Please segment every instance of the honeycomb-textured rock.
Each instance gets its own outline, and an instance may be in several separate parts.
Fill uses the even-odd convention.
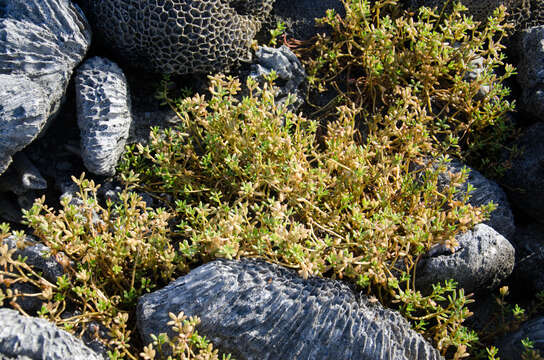
[[[123,61],[127,64],[157,72],[179,74],[216,72],[225,70],[242,59],[250,57],[249,47],[261,24],[261,20],[271,11],[273,0],[247,0],[243,1],[221,0],[81,0],[82,5],[88,16],[98,37],[102,39],[104,45],[114,51],[119,61]]]
[[[198,331],[212,341],[222,351],[231,353],[238,360],[253,359],[257,360],[276,359],[288,360],[323,359],[353,359],[362,360],[389,359],[394,360],[411,359],[441,359],[440,354],[416,332],[411,329],[409,323],[397,313],[376,304],[370,303],[365,296],[354,293],[350,288],[341,282],[316,278],[302,279],[294,271],[263,262],[248,260],[237,261],[217,260],[194,270],[162,289],[142,297],[137,306],[137,323],[145,343],[151,342],[151,334],[166,332],[173,334],[166,324],[169,320],[168,312],[177,314],[182,311],[189,316],[195,315],[201,317],[201,324],[197,327]]]
[[[13,359],[58,360],[62,359],[79,360],[104,360],[104,358],[85,346],[82,341],[65,331],[58,328],[53,324],[43,319],[22,316],[17,311],[5,308],[0,310],[0,355],[6,359],[15,358]]]
[[[0,99],[0,128],[0,175],[6,170],[13,154],[26,146],[36,138],[58,112],[67,86],[74,68],[83,58],[90,44],[90,28],[80,9],[68,0],[0,0],[0,73],[12,77],[9,81],[4,76],[0,81],[8,83],[12,90],[4,88],[4,92]],[[19,102],[22,98],[28,98],[31,104],[14,107],[13,101]],[[11,96],[3,96],[9,91]],[[5,109],[12,109],[11,114]]]
[[[116,64],[105,58],[95,57],[89,59],[79,68],[75,79],[78,125],[80,129],[82,157],[87,170],[99,175],[113,175],[118,161],[123,151],[127,140],[132,119],[130,109],[130,96],[126,78],[122,70]]]
[[[494,289],[511,274],[514,267],[515,257],[515,250],[509,241],[490,227],[484,224],[478,224],[471,230],[457,236],[458,246],[453,254],[448,250],[440,246],[434,248],[419,263],[416,272],[416,287],[426,294],[432,290],[432,285],[453,278],[458,284],[458,288],[464,288],[466,293]]]

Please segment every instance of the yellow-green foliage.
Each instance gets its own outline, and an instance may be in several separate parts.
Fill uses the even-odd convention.
[[[0,249],[0,274],[6,286],[18,281],[35,285],[42,292],[34,296],[46,301],[39,314],[69,329],[84,330],[86,322],[99,321],[110,330],[109,346],[113,349],[112,358],[133,357],[130,326],[134,321],[133,315],[137,298],[159,285],[167,283],[173,279],[174,271],[183,269],[183,262],[177,260],[173,246],[170,241],[168,221],[172,215],[160,209],[149,209],[138,195],[124,190],[119,195],[119,201],[103,207],[97,201],[96,193],[98,186],[83,178],[74,180],[81,189],[72,203],[66,196],[61,202],[62,208],[57,211],[45,206],[43,198],[37,201],[32,208],[24,213],[24,217],[36,236],[51,249],[52,254],[62,263],[66,271],[65,275],[58,278],[56,284],[51,284],[37,274],[21,259],[12,259],[12,253],[5,246]],[[29,295],[13,293],[8,287],[6,294],[0,295],[22,311],[13,301],[17,297]],[[62,316],[65,310],[75,305],[80,314],[68,318]],[[9,233],[4,229],[2,238]]]
[[[156,336],[152,334],[153,342],[147,346],[145,346],[143,352],[139,354],[144,360],[163,359],[163,351],[167,345],[171,354],[169,359],[186,360],[219,360],[218,351],[212,348],[213,346],[206,338],[199,335],[195,328],[200,322],[199,317],[193,317],[187,318],[183,313],[176,315],[169,313],[171,321],[167,323],[178,334],[173,338],[169,338],[167,334],[163,333]],[[222,355],[221,360],[227,360],[231,359],[230,355]]]
[[[287,111],[287,105],[275,104],[273,86],[267,82],[262,90],[250,79],[247,84],[249,95],[239,99],[240,83],[235,79],[216,76],[211,78],[210,100],[199,95],[176,102],[163,95],[178,113],[182,123],[176,128],[152,131],[148,146],[137,145],[128,151],[120,170],[148,191],[172,195],[179,220],[180,249],[186,256],[205,261],[215,257],[257,257],[298,269],[301,275],[330,275],[337,278],[348,278],[362,286],[375,289],[383,302],[397,301],[405,315],[415,321],[417,327],[435,338],[437,346],[445,352],[450,345],[458,346],[462,354],[467,340],[473,337],[459,325],[469,313],[463,307],[467,301],[462,292],[457,293],[452,282],[437,288],[431,296],[425,297],[412,289],[410,279],[417,257],[436,242],[455,246],[455,235],[483,219],[485,209],[478,209],[455,199],[456,187],[466,178],[466,174],[454,175],[450,186],[440,190],[437,185],[438,174],[445,171],[446,158],[437,156],[431,166],[426,156],[435,155],[426,125],[432,119],[423,113],[417,99],[409,92],[391,108],[389,115],[368,118],[369,130],[366,143],[360,141],[355,122],[357,111],[346,106],[339,109],[337,120],[329,124],[325,138],[319,143],[316,137],[317,123]],[[450,302],[438,302],[448,295],[453,295]]]
[[[68,327],[97,319],[111,329],[112,358],[136,358],[130,331],[136,297],[201,263],[217,257],[236,258],[250,255],[299,270],[301,276],[327,276],[350,280],[388,306],[396,307],[444,354],[457,358],[466,357],[476,336],[461,325],[470,314],[465,305],[471,301],[450,281],[435,286],[432,294],[424,296],[414,289],[415,266],[421,254],[437,243],[455,247],[455,236],[485,219],[493,205],[478,209],[467,204],[469,194],[458,194],[460,186],[466,179],[466,172],[451,175],[451,184],[438,187],[438,176],[446,170],[449,154],[474,156],[498,148],[506,130],[502,115],[512,107],[504,98],[508,91],[500,83],[512,72],[508,66],[503,77],[494,74],[502,59],[495,38],[503,32],[501,9],[482,31],[458,11],[442,18],[424,9],[415,20],[405,15],[383,16],[396,1],[378,0],[373,5],[363,0],[345,2],[346,16],[343,20],[330,11],[323,21],[333,27],[332,37],[320,37],[312,50],[316,58],[306,58],[311,82],[319,88],[328,84],[340,91],[339,104],[333,121],[318,132],[318,122],[288,111],[288,104],[276,105],[273,75],[262,88],[249,78],[245,97],[240,95],[242,86],[238,80],[220,75],[211,77],[210,95],[174,100],[168,96],[166,81],[159,96],[176,111],[181,121],[178,127],[152,131],[148,145],[130,146],[119,169],[126,182],[164,200],[174,217],[165,211],[147,209],[139,197],[124,190],[120,202],[102,207],[97,203],[94,183],[80,179],[80,202],[73,206],[65,199],[59,212],[48,208],[40,201],[25,215],[29,225],[53,252],[64,251],[68,273],[54,284],[39,282],[39,274],[29,275],[23,261],[10,259],[4,248],[0,260],[4,276],[35,283],[48,301],[40,313]],[[179,357],[190,359],[190,344],[158,335],[154,346],[144,348],[141,356],[153,359],[166,343],[180,348]],[[464,79],[470,63],[478,56],[483,58],[484,71],[470,82]],[[173,320],[183,339],[190,339],[195,321],[181,318]],[[77,304],[82,314],[70,319],[61,319],[67,301]],[[202,342],[203,359],[215,359],[212,349]],[[486,85],[491,91],[484,97],[479,91]],[[0,294],[13,298],[16,294]]]
[[[343,0],[347,14],[342,18],[330,9],[320,23],[329,25],[333,30],[330,36],[320,35],[304,59],[309,75],[310,83],[320,91],[333,87],[339,93],[335,103],[353,104],[367,115],[386,111],[408,92],[413,95],[424,113],[433,118],[425,127],[434,141],[434,145],[444,153],[450,153],[491,169],[499,165],[492,162],[510,131],[504,116],[506,112],[513,110],[513,105],[504,99],[510,92],[501,82],[513,74],[513,67],[503,63],[505,57],[501,50],[505,47],[500,43],[508,26],[503,23],[505,16],[504,7],[498,8],[483,26],[462,12],[467,9],[459,3],[455,3],[453,12],[441,15],[426,8],[421,8],[418,15],[414,16],[399,12],[396,0],[379,0],[372,3],[365,0]],[[481,59],[481,69],[474,73],[472,80],[467,77],[468,72],[475,69],[477,59]],[[501,65],[505,65],[503,75],[499,75]]]

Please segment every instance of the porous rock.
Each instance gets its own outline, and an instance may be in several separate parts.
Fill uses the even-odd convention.
[[[4,358],[56,360],[60,359],[83,360],[104,360],[104,358],[85,346],[83,342],[67,332],[58,328],[53,324],[43,319],[22,316],[17,311],[4,308],[0,310],[0,356],[4,356]]]
[[[179,74],[216,72],[224,71],[242,59],[250,57],[250,45],[261,25],[261,20],[270,12],[273,0],[226,1],[220,0],[174,0],[166,1],[144,0],[80,0],[93,26],[94,31],[104,44],[114,52],[119,59],[130,65],[157,72]]]
[[[81,154],[85,165],[89,171],[99,175],[113,175],[118,161],[123,152],[127,140],[132,119],[130,109],[130,96],[125,75],[118,65],[107,59],[98,57],[89,59],[79,68],[75,79],[76,89],[77,112],[78,124],[81,134]]]
[[[515,258],[515,251],[510,242],[492,228],[484,224],[478,224],[471,230],[461,234],[456,237],[458,244],[453,253],[442,245],[436,246],[419,262],[416,271],[416,287],[426,294],[432,290],[432,285],[453,278],[458,284],[458,288],[463,288],[468,293],[493,289],[511,274],[514,266]]]
[[[273,71],[277,74],[277,78],[274,84],[278,87],[279,91],[276,95],[276,99],[279,104],[284,102],[289,94],[295,95],[295,107],[299,107],[303,102],[304,98],[300,92],[299,87],[305,79],[306,75],[301,63],[293,52],[287,46],[283,45],[280,48],[274,48],[262,46],[258,48],[255,54],[255,62],[252,66],[250,76],[261,82]]]
[[[216,260],[194,270],[160,290],[143,296],[139,301],[137,309],[137,324],[145,343],[150,343],[152,334],[167,332],[173,334],[165,325],[169,320],[169,312],[176,314],[182,311],[189,316],[199,316],[201,320],[198,331],[212,341],[221,351],[230,353],[237,359],[298,359],[441,359],[439,353],[417,333],[411,329],[409,323],[397,313],[376,304],[370,303],[364,295],[357,294],[341,282],[316,278],[302,279],[294,272],[276,265],[250,260],[235,261]]]
[[[521,32],[518,45],[520,58],[517,68],[517,80],[522,89],[521,104],[523,110],[531,114],[539,120],[544,121],[544,25],[530,28]]]
[[[2,136],[0,140],[0,174],[6,170],[14,153],[25,147],[38,136],[58,112],[67,86],[74,68],[83,58],[90,44],[90,29],[80,9],[69,0],[0,0],[0,74],[4,74],[0,80],[0,123]]]
[[[456,196],[457,199],[461,199],[465,194],[469,184],[475,189],[470,192],[470,197],[468,203],[474,206],[483,206],[493,202],[497,207],[490,215],[490,219],[484,222],[509,240],[514,234],[515,230],[514,217],[506,194],[502,188],[495,182],[485,177],[478,171],[469,167],[454,159],[447,164],[447,172],[443,173],[439,176],[439,187],[444,188],[450,181],[450,176],[449,172],[458,173],[462,171],[463,167],[466,167],[468,171],[468,177],[465,183],[462,184]]]
[[[533,342],[535,350],[540,352],[540,354],[544,354],[544,316],[541,316],[528,321],[522,324],[518,331],[507,335],[497,342],[497,346],[499,350],[499,358],[505,360],[514,360],[523,359],[522,355],[525,349],[521,341],[522,340],[527,338]]]
[[[523,289],[536,293],[544,290],[544,274],[542,270],[544,267],[544,225],[537,223],[533,223],[518,228],[514,237],[516,250],[516,265],[514,269],[513,276],[516,284],[523,284]]]
[[[527,128],[514,145],[522,152],[516,156],[510,161],[511,165],[510,169],[505,173],[501,180],[509,196],[510,201],[521,211],[533,219],[544,224],[544,140],[544,122],[539,122]]]

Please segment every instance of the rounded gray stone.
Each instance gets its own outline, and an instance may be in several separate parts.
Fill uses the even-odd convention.
[[[83,342],[67,332],[60,329],[50,322],[43,319],[22,316],[17,311],[4,308],[0,310],[0,354],[8,358],[22,359],[49,360],[71,359],[72,360],[104,360],[104,358],[85,346]]]
[[[449,279],[454,279],[458,284],[458,288],[463,288],[466,293],[494,289],[513,272],[515,260],[515,251],[510,242],[492,228],[484,224],[478,224],[471,230],[457,236],[458,245],[453,253],[443,246],[438,246],[432,249],[419,263],[416,272],[416,287],[425,293],[432,292],[432,284],[441,283]]]
[[[2,132],[0,139],[0,174],[6,170],[12,154],[25,147],[37,137],[57,114],[64,97],[73,69],[83,58],[90,44],[91,35],[89,26],[80,9],[69,0],[0,0],[0,73],[14,77],[9,81],[4,78],[0,81],[15,85],[9,93],[5,88],[0,95],[0,124]],[[23,106],[19,103],[28,98],[28,104]],[[14,114],[5,112],[10,110],[18,112]],[[7,117],[9,116],[15,117],[15,122]],[[15,109],[13,103],[20,104]]]
[[[14,154],[21,150],[35,139],[42,130],[46,124],[50,105],[46,99],[46,95],[44,89],[28,78],[24,76],[16,75],[4,75],[0,74],[0,135],[0,174],[4,173],[12,162],[12,158]]]
[[[127,141],[132,120],[130,108],[130,97],[126,77],[118,65],[105,58],[94,57],[85,61],[78,70],[75,78],[76,90],[77,118],[81,136],[81,154],[85,165],[88,170],[99,175],[113,175],[118,161],[123,152]]]
[[[246,260],[239,261],[217,260],[199,267],[160,290],[143,296],[139,301],[137,309],[137,325],[145,343],[150,343],[151,335],[166,332],[173,335],[167,324],[170,312],[177,314],[182,311],[188,316],[199,316],[201,320],[198,331],[209,339],[223,352],[231,353],[238,360],[253,359],[257,360],[276,359],[290,360],[319,359],[422,359],[441,359],[440,354],[419,334],[415,332],[401,315],[378,304],[371,303],[364,295],[356,293],[342,282],[318,278],[302,279],[294,271],[260,261]]]

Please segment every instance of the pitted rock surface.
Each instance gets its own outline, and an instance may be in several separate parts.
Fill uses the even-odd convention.
[[[81,134],[81,147],[84,163],[88,170],[99,175],[113,175],[118,161],[123,151],[128,137],[132,119],[130,109],[130,96],[126,78],[122,70],[116,64],[105,58],[95,57],[87,60],[78,70],[75,80],[78,124]]]
[[[510,242],[492,228],[484,224],[477,224],[473,230],[458,235],[456,239],[458,243],[454,253],[442,246],[438,246],[431,250],[419,263],[416,272],[416,287],[424,293],[431,293],[432,285],[439,282],[443,284],[447,279],[453,279],[458,283],[458,287],[465,289],[466,294],[477,291],[485,291],[496,288],[499,284],[511,274],[514,267],[515,257],[515,251]]]
[[[55,116],[59,110],[65,91],[74,68],[83,58],[90,44],[91,35],[89,26],[80,9],[69,0],[0,0],[0,74],[13,77],[0,79],[4,88],[0,97],[0,124],[2,132],[0,139],[0,175],[6,170],[13,154],[26,146],[35,139]],[[14,98],[17,104],[20,100],[28,99],[28,104],[13,105]]]
[[[370,303],[364,295],[357,294],[341,282],[316,278],[302,279],[294,271],[263,262],[248,260],[236,261],[216,260],[194,270],[160,290],[143,296],[139,301],[137,309],[137,323],[145,343],[149,343],[153,334],[164,332],[172,333],[165,324],[169,321],[168,312],[176,314],[182,311],[189,316],[195,315],[201,317],[201,324],[197,328],[199,332],[207,337],[223,352],[229,352],[237,359],[281,359],[285,360],[324,359],[422,359],[441,359],[440,354],[418,334],[410,328],[409,323],[399,314],[376,304]]]
[[[20,315],[17,311],[4,308],[0,310],[0,356],[5,356],[3,358],[53,360],[65,359],[78,360],[104,360],[104,358],[85,346],[82,341],[65,331],[58,328],[53,324],[43,319],[27,317]]]
[[[252,40],[260,28],[262,19],[271,11],[273,0],[248,0],[244,1],[204,0],[80,0],[98,37],[122,60],[128,64],[155,72],[180,74],[216,72],[226,70],[240,60],[250,57],[249,48]]]

